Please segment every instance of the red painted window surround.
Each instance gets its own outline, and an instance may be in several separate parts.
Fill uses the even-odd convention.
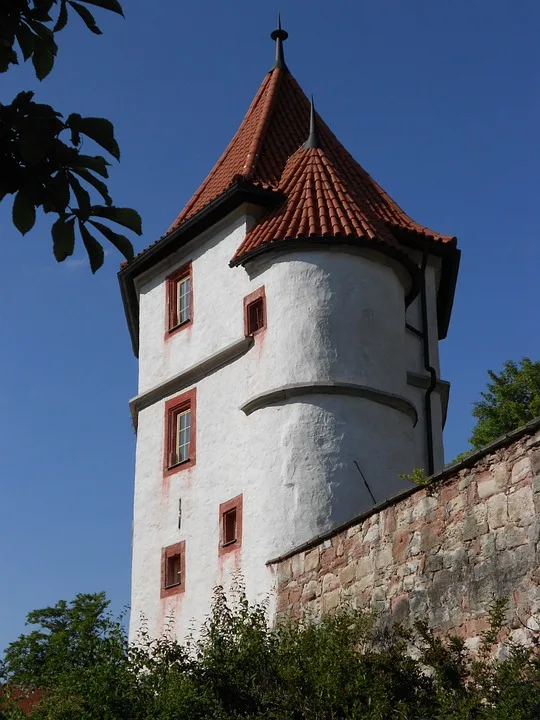
[[[165,421],[164,421],[165,433],[163,471],[164,478],[184,469],[194,466],[196,463],[196,388],[194,388],[165,402]],[[171,455],[176,451],[177,424],[179,415],[189,409],[190,411],[190,438],[188,452],[188,459],[177,463],[172,462]]]
[[[267,325],[267,315],[266,304],[265,287],[262,286],[245,297],[243,302],[244,310],[244,331],[246,336],[253,336],[264,331]]]
[[[166,278],[166,299],[165,338],[166,340],[178,332],[190,326],[193,321],[193,283],[192,265],[191,261],[178,269]],[[185,278],[189,278],[190,282],[189,299],[189,318],[183,322],[179,323],[177,308],[177,294],[178,283]]]
[[[181,593],[185,591],[185,579],[186,575],[185,568],[185,540],[161,549],[161,590],[160,595],[162,598]]]
[[[220,504],[219,509],[219,525],[220,529],[219,556],[236,550],[240,548],[242,543],[243,507],[243,496],[242,494],[224,503]]]

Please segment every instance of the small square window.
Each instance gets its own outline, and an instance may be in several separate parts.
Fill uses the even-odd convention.
[[[164,473],[167,475],[178,470],[195,464],[195,409],[196,391],[194,389],[182,395],[167,401],[165,405],[165,431],[166,435],[165,448]]]
[[[192,320],[193,306],[192,279],[192,268],[191,264],[184,266],[167,278],[167,334],[175,331],[190,324]]]
[[[264,306],[263,299],[261,298],[248,305],[248,334],[252,335],[253,334],[264,327]]]
[[[245,334],[247,336],[254,335],[262,331],[266,328],[266,314],[265,291],[264,286],[244,298],[244,312]]]
[[[242,518],[243,496],[239,495],[231,500],[221,504],[219,509],[220,529],[220,537],[219,552],[222,554],[238,549],[241,545],[242,537]]]
[[[165,597],[185,591],[185,542],[183,541],[169,546],[162,549],[161,556],[161,597]]]

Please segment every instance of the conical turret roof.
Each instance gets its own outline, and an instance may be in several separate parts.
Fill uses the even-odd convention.
[[[138,350],[139,307],[135,279],[244,203],[260,206],[262,213],[231,259],[231,265],[241,265],[265,250],[289,247],[304,240],[356,244],[372,248],[393,256],[407,268],[413,278],[418,276],[418,267],[412,259],[411,248],[441,257],[437,304],[439,338],[445,337],[450,317],[460,256],[455,237],[438,233],[411,219],[349,153],[315,111],[285,62],[283,46],[287,33],[280,27],[271,35],[276,42],[276,62],[264,79],[235,135],[204,181],[174,221],[165,235],[122,268],[118,275],[135,354]]]
[[[401,247],[384,222],[379,219],[368,204],[361,204],[362,197],[322,147],[311,147],[306,145],[297,150],[285,165],[278,188],[286,197],[285,202],[265,215],[248,234],[233,258],[234,263],[266,244],[281,241],[315,238],[370,241],[400,251]]]
[[[309,172],[322,172],[329,183],[339,178],[341,192],[355,207],[355,214],[363,217],[372,230],[366,237],[399,247],[399,241],[393,237],[392,228],[400,229],[417,234],[437,243],[455,243],[455,238],[429,229],[412,220],[348,152],[324,122],[317,115],[317,132],[321,151],[317,156],[315,171],[314,156],[309,160],[303,159],[302,148],[310,133],[310,101],[288,69],[274,67],[265,77],[242,123],[223,154],[202,184],[170,227],[169,232],[175,230],[223,193],[233,184],[241,180],[262,188],[290,193],[291,177],[299,178],[298,174],[300,167]],[[259,245],[276,238],[265,237],[261,228],[242,244],[243,252],[254,249],[255,237]],[[311,195],[305,191],[302,196],[307,203]],[[268,218],[261,220],[261,226],[268,227]],[[234,260],[240,259],[242,252],[239,248]],[[322,226],[325,220],[322,216],[316,220]],[[293,170],[290,161],[294,157]]]

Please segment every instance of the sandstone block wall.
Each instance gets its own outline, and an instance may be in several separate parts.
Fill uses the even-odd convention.
[[[277,616],[298,618],[306,611],[315,615],[334,610],[343,604],[374,609],[402,621],[419,618],[426,619],[432,627],[473,639],[487,627],[486,612],[493,597],[505,597],[509,603],[508,618],[515,640],[526,638],[529,629],[536,630],[540,619],[540,420],[505,437],[456,466],[440,473],[428,488],[418,488],[283,557],[269,562],[277,571]]]

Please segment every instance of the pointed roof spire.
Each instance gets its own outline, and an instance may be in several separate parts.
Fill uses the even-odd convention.
[[[318,134],[315,111],[313,95],[312,94],[310,104],[310,124],[309,135],[306,141],[303,146],[304,149],[312,149],[320,147],[320,140]]]
[[[283,41],[288,38],[288,33],[282,29],[280,14],[278,14],[278,28],[271,33],[271,38],[276,41],[276,58],[275,63],[272,69],[282,69],[286,70],[287,68],[284,57],[283,45]]]

